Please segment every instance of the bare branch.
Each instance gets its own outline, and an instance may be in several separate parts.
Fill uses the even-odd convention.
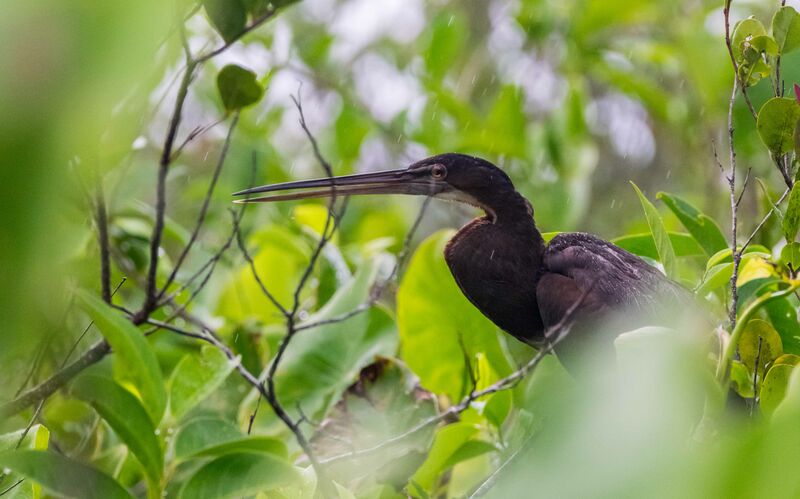
[[[767,212],[759,223],[742,246],[740,251],[743,253],[747,248],[750,244],[754,238],[763,227],[772,215],[776,210],[777,206],[781,204],[785,199],[791,191],[791,189],[787,187],[782,194],[778,200],[774,203],[772,208]]]
[[[239,119],[239,112],[235,112],[233,116],[226,138],[224,142],[205,197],[201,206],[197,221],[188,242],[176,261],[174,268],[158,295],[158,300],[162,297],[176,277],[182,265],[197,239],[200,231],[205,221],[209,206],[229,150],[232,136]]]
[[[101,275],[101,296],[106,303],[111,303],[110,266],[110,247],[108,231],[108,222],[106,206],[102,185],[102,181],[98,178],[97,180],[95,201],[96,209],[96,221],[98,232],[98,242],[100,253]]]

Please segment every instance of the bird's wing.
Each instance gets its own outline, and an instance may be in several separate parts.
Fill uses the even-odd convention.
[[[590,234],[578,233],[566,233],[555,236],[546,249],[543,264],[543,276],[537,288],[537,297],[545,297],[545,302],[539,302],[540,309],[548,303],[558,309],[551,301],[568,300],[572,296],[568,293],[558,296],[566,288],[565,281],[544,279],[549,273],[565,277],[575,286],[571,293],[584,293],[588,288],[591,301],[598,310],[602,308],[640,313],[650,316],[667,307],[692,301],[687,291],[640,258],[610,243]],[[560,283],[554,293],[548,293],[547,286]]]

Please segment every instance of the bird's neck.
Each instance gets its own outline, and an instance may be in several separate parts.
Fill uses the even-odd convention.
[[[445,259],[458,285],[467,298],[499,327],[524,341],[532,341],[541,335],[542,325],[536,298],[536,287],[545,247],[542,237],[535,224],[530,205],[522,196],[515,192],[513,196],[507,196],[505,203],[498,203],[487,210],[487,216],[478,218],[463,227],[451,240],[445,249]]]

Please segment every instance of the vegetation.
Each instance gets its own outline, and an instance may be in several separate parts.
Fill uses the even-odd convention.
[[[407,1],[331,0],[219,0],[160,2],[149,0],[124,5],[89,2],[17,2],[0,22],[0,55],[11,69],[0,75],[3,223],[0,307],[5,322],[0,359],[0,495],[7,497],[365,497],[717,497],[796,496],[800,491],[800,323],[799,319],[800,203],[800,16],[797,3],[624,0]],[[532,203],[542,231],[592,231],[647,259],[693,292],[710,319],[687,318],[685,330],[637,329],[617,339],[617,365],[591,365],[590,376],[572,378],[547,350],[537,352],[498,330],[461,295],[442,258],[443,244],[475,211],[426,199],[365,198],[255,206],[233,205],[230,193],[262,183],[396,167],[447,150],[480,155],[502,166]]]

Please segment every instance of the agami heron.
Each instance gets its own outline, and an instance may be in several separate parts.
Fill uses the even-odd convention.
[[[562,360],[580,345],[592,345],[606,350],[612,345],[609,336],[655,321],[659,322],[660,311],[686,300],[686,291],[642,259],[598,237],[584,233],[560,233],[546,245],[534,221],[532,205],[517,191],[508,175],[495,165],[483,159],[456,153],[449,153],[430,157],[401,169],[268,185],[240,191],[233,195],[249,197],[238,201],[250,203],[329,197],[335,191],[337,196],[380,194],[421,195],[465,203],[480,208],[486,215],[473,220],[458,231],[445,247],[445,259],[458,286],[471,303],[500,328],[525,343],[541,348],[551,340],[544,334],[568,315],[573,324],[568,337],[554,349]],[[626,328],[613,330],[597,327],[605,318],[625,313]]]

